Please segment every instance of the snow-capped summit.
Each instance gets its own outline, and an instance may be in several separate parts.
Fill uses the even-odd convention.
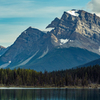
[[[79,10],[73,9],[70,11],[68,11],[66,12],[74,16],[79,16],[78,11]]]
[[[99,50],[100,44],[100,17],[99,17],[94,14],[89,13],[83,10],[79,10],[73,9],[70,11],[64,12],[61,18],[62,19],[57,19],[57,18],[50,23],[52,24],[49,24],[49,27],[55,27],[55,29],[51,31],[51,35],[52,33],[53,35],[57,41],[55,43],[54,41],[52,42],[55,46],[59,46],[61,43],[60,44],[60,39],[67,39],[75,41],[73,42],[69,41],[64,44],[61,45],[61,47],[76,47],[83,48],[98,54],[100,55],[100,48]],[[52,39],[53,41],[53,38]]]

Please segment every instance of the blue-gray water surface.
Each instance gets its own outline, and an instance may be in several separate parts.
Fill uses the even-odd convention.
[[[12,89],[8,88],[10,89],[5,89],[7,88],[3,89],[1,87],[0,92],[0,100],[100,100],[100,89],[38,89],[40,88],[36,89],[14,89],[14,88]]]

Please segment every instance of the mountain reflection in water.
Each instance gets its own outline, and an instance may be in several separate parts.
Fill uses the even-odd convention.
[[[98,89],[0,89],[0,100],[100,100],[100,90]]]

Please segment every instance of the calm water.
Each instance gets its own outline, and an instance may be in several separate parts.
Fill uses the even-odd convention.
[[[6,89],[0,89],[0,100],[100,100],[100,90],[98,89],[8,89],[4,88]]]

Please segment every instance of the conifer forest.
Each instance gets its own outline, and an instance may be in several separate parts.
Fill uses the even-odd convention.
[[[48,72],[47,71],[43,72],[37,72],[33,70],[29,69],[20,69],[20,68],[12,70],[8,68],[9,69],[0,69],[0,84],[6,86],[12,86],[10,85],[17,86],[32,86],[37,87],[41,86],[46,87],[44,86],[56,87],[73,86],[86,86],[92,83],[95,83],[100,84],[100,66],[98,65],[96,65],[92,67],[91,66],[87,67],[83,67],[74,69],[70,69],[58,71]]]

